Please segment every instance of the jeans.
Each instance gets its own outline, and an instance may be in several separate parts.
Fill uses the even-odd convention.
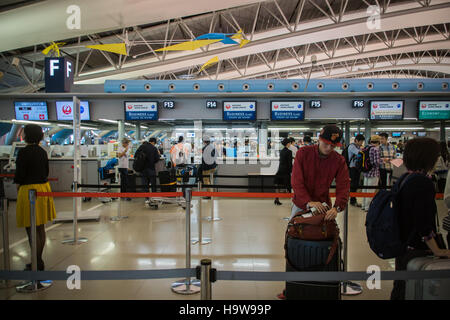
[[[354,167],[349,169],[350,177],[351,181],[350,188],[350,192],[356,192],[359,187],[359,184],[361,172],[355,168]],[[356,204],[357,201],[355,197],[351,197],[350,199],[350,203],[352,204]]]
[[[156,192],[157,191],[156,184],[156,172],[154,169],[146,168],[142,173],[143,184],[145,185],[144,190],[145,192],[149,192],[149,184],[151,184],[151,188],[152,192]]]
[[[127,192],[128,180],[128,169],[126,168],[119,168],[120,178],[120,192],[123,193]]]
[[[364,177],[364,186],[376,186],[378,185],[379,177]],[[372,198],[367,197],[363,199],[362,210],[368,210],[371,202]],[[377,190],[373,189],[363,189],[363,193],[373,193]]]

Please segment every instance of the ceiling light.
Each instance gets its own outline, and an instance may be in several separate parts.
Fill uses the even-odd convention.
[[[106,119],[99,119],[99,121],[103,121],[104,122],[117,124],[118,122],[118,121]]]
[[[382,128],[376,128],[376,130],[393,130],[397,131],[408,130],[425,130],[425,128],[423,127],[400,127],[402,128],[396,127],[386,127]]]
[[[31,121],[25,120],[18,120],[12,119],[11,121],[14,123],[32,124],[42,125],[46,125],[48,126],[53,124],[46,122]]]

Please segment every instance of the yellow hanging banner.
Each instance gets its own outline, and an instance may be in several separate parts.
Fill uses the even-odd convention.
[[[112,44],[90,45],[85,46],[88,48],[95,49],[103,51],[106,51],[119,54],[122,55],[128,55],[127,52],[125,43],[114,43]]]
[[[211,65],[219,62],[219,57],[217,56],[211,59],[203,65],[199,71],[197,72],[201,72],[202,71],[207,67]]]

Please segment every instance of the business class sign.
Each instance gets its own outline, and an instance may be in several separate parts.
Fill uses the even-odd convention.
[[[125,121],[147,121],[158,120],[158,105],[156,101],[152,101],[142,102],[135,101],[131,102],[125,102]]]
[[[256,121],[256,101],[223,101],[223,120],[228,121]]]
[[[292,120],[304,120],[304,101],[271,101],[271,121]]]

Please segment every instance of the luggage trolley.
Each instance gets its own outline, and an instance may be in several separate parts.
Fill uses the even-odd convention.
[[[161,171],[158,173],[159,183],[161,186],[161,192],[182,192],[182,188],[178,187],[177,189],[177,185],[189,183],[194,185],[196,174],[196,167],[192,165],[179,165],[178,167],[172,168],[167,171]],[[175,204],[181,206],[184,210],[186,207],[186,202],[184,198],[180,197],[174,198],[170,198],[162,197],[160,198],[151,198],[149,206],[157,209],[158,205],[165,204]]]

